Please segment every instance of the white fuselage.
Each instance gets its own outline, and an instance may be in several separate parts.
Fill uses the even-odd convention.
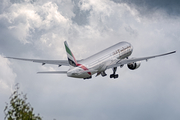
[[[87,78],[91,76],[96,73],[100,73],[106,70],[108,68],[106,67],[116,63],[121,60],[127,58],[132,54],[133,48],[131,44],[127,42],[119,42],[119,43],[108,48],[100,52],[85,59],[79,62],[79,66],[77,67],[71,68],[73,69],[68,70],[67,75],[68,77],[83,78]]]

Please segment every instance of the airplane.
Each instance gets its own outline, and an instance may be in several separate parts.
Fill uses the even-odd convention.
[[[134,70],[140,67],[141,63],[140,62],[144,60],[148,60],[154,58],[171,54],[176,53],[176,51],[174,51],[162,54],[152,56],[136,58],[129,58],[133,51],[133,47],[130,43],[123,41],[124,42],[120,42],[110,47],[91,56],[85,59],[80,60],[76,60],[66,41],[64,41],[65,49],[66,49],[67,57],[68,60],[46,60],[34,59],[30,59],[11,57],[5,57],[7,58],[20,60],[29,61],[40,63],[42,63],[42,65],[49,64],[54,64],[59,66],[59,67],[63,65],[64,66],[69,66],[69,70],[65,71],[55,71],[39,72],[36,73],[52,73],[63,74],[67,74],[68,77],[79,78],[88,79],[92,78],[92,75],[95,74],[97,76],[101,75],[103,77],[107,76],[106,72],[104,72],[108,69],[112,68],[113,72],[110,76],[110,78],[114,78],[114,79],[118,78],[118,74],[116,74],[117,67],[119,67],[119,65],[121,69],[126,63],[127,67],[131,70]]]

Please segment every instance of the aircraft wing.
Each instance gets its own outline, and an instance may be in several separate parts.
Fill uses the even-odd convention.
[[[67,71],[45,71],[43,72],[36,72],[39,73],[44,73],[47,74],[45,73],[52,74],[67,74]]]
[[[26,61],[30,61],[40,63],[42,63],[42,65],[46,64],[50,64],[59,65],[69,66],[69,64],[67,60],[45,60],[35,59],[31,59],[19,58],[11,57],[7,57],[5,58],[13,59]]]
[[[138,58],[124,59],[120,60],[115,64],[108,66],[107,69],[120,66],[121,65],[132,63],[134,62],[146,60],[146,61],[150,59],[163,56],[175,53],[177,51],[172,51],[174,52],[170,52],[163,54],[153,56],[145,57]]]

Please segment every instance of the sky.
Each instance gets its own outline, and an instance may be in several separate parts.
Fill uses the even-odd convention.
[[[100,120],[150,120],[154,119],[163,120],[179,120],[180,116],[180,76],[179,72],[180,62],[180,33],[180,1],[178,0],[91,0],[1,0],[0,5],[0,99],[0,118],[4,118],[3,110],[13,90],[16,83],[19,83],[20,89],[23,93],[27,93],[28,102],[30,102],[36,114],[39,113],[43,120],[55,119],[60,120],[93,120],[91,119]],[[132,71],[128,69],[126,65],[122,68],[118,67],[117,73],[119,74],[119,78],[115,80],[108,77],[112,72],[111,68],[106,71],[108,75],[103,78],[100,76],[88,80],[69,78],[65,75],[57,75],[35,74],[40,71],[61,70],[68,70],[68,67],[59,67],[55,65],[42,65],[37,63],[6,59],[5,56],[28,58],[61,60],[66,60],[67,58],[63,42],[67,41],[76,59],[83,59],[117,43],[122,41],[126,41],[132,44],[134,48],[132,57],[142,57],[160,54],[176,50],[176,54],[171,55],[149,60],[148,62],[142,60],[140,68]]]

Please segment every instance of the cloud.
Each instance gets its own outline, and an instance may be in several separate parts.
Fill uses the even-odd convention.
[[[62,15],[59,9],[61,10],[63,5],[59,6],[57,6],[57,4],[53,2],[49,2],[43,3],[40,2],[32,4],[29,2],[18,2],[13,4],[9,7],[0,15],[0,18],[4,23],[6,19],[6,23],[5,28],[9,28],[7,30],[11,36],[15,39],[20,41],[20,43],[25,44],[36,44],[38,49],[42,50],[50,48],[55,48],[54,44],[55,45],[59,44],[59,40],[61,40],[61,45],[65,39],[66,41],[67,39],[68,30],[70,27],[72,23],[68,17],[71,15],[73,16],[73,13],[67,13],[67,15]],[[52,38],[55,39],[53,43],[49,44],[48,40],[52,41],[51,40]],[[63,4],[68,3],[67,1],[63,2],[63,1],[59,3]],[[54,50],[58,53],[62,49],[59,49]],[[41,46],[44,45],[44,47]]]
[[[179,0],[170,0],[172,1],[166,0],[157,0],[159,1],[155,0],[134,0],[136,1],[132,0],[111,0],[114,1],[116,3],[125,3],[133,7],[139,11],[142,15],[146,16],[150,14],[150,15],[154,13],[159,10],[165,11],[168,15],[173,16],[179,16],[180,10],[180,4]]]
[[[9,60],[5,58],[1,55],[0,56],[0,62],[1,60],[0,65],[0,96],[1,98],[0,103],[1,101],[0,107],[2,111],[5,106],[5,102],[7,102],[10,95],[13,91],[13,90],[15,83],[16,75],[17,77],[16,73],[12,70],[11,65],[12,65]],[[2,119],[3,117],[3,115],[1,111],[0,115]]]
[[[79,25],[87,25],[89,22],[88,18],[90,14],[90,10],[82,10],[81,7],[82,4],[80,0],[73,0],[74,5],[73,10],[73,11],[75,15],[76,16],[72,17],[72,21],[78,24]]]
[[[56,25],[63,25],[67,23],[68,19],[67,19],[58,12],[58,8],[57,5],[51,2],[50,2],[43,4],[41,7],[37,5],[38,6],[30,4],[27,3],[22,5],[20,4],[14,4],[10,7],[8,12],[4,12],[0,17],[2,19],[7,19],[11,25],[11,26],[8,27],[11,32],[12,30],[12,34],[14,34],[14,36],[22,42],[26,44],[27,43],[31,41],[27,40],[27,39],[31,37],[31,34],[33,34],[35,29],[42,30],[48,30],[55,26]]]

